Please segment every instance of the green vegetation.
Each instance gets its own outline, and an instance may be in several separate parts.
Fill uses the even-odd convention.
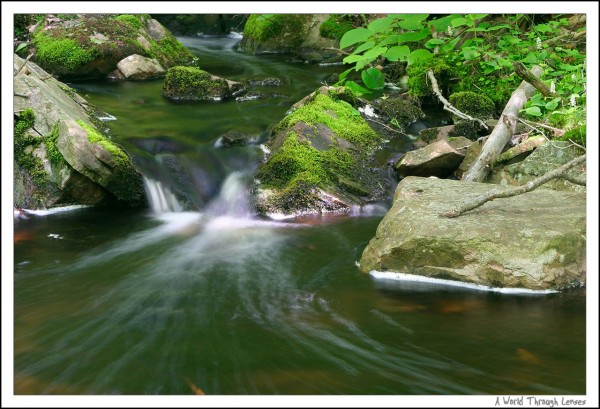
[[[52,132],[46,136],[45,140],[46,152],[48,158],[53,165],[63,165],[67,164],[64,158],[58,149],[56,145],[56,141],[59,135],[59,128],[57,123],[53,128]]]
[[[14,124],[14,155],[17,165],[27,170],[36,184],[41,187],[45,186],[49,183],[48,176],[45,170],[41,159],[33,154],[33,150],[41,143],[42,139],[36,137],[27,131],[33,127],[35,120],[35,115],[32,109],[28,108],[20,113]]]
[[[585,124],[585,48],[580,41],[568,41],[581,33],[573,31],[565,33],[570,21],[562,16],[536,17],[520,14],[512,15],[458,14],[431,16],[427,14],[391,14],[385,17],[371,21],[368,25],[350,30],[344,34],[340,41],[340,48],[350,50],[351,54],[344,58],[344,62],[353,66],[339,75],[339,81],[360,94],[371,94],[380,88],[384,75],[379,67],[383,64],[402,62],[407,65],[409,93],[421,97],[431,95],[431,85],[425,73],[432,68],[443,94],[448,95],[456,92],[467,91],[483,95],[493,102],[497,111],[502,109],[521,80],[514,72],[513,63],[518,61],[530,68],[535,64],[545,69],[542,78],[556,95],[549,97],[537,96],[529,100],[523,110],[523,115],[532,119],[564,124],[565,129],[573,129]],[[352,71],[361,73],[362,85],[346,79]]]
[[[66,38],[60,39],[44,34],[39,34],[36,39],[36,43],[37,51],[36,58],[40,65],[50,72],[60,75],[75,71],[78,68],[92,61],[96,56],[96,52],[91,49],[86,49],[82,47],[74,40]]]
[[[479,93],[466,91],[454,93],[449,97],[449,102],[460,111],[472,117],[484,120],[495,118],[495,106],[492,100],[491,100],[486,96]],[[455,122],[458,122],[458,118],[454,118]]]
[[[97,130],[92,126],[82,120],[78,120],[77,123],[87,132],[88,140],[93,143],[97,144],[101,146],[109,152],[118,163],[122,164],[126,164],[129,162],[129,158],[125,152]]]
[[[403,129],[408,125],[417,120],[426,117],[422,110],[411,102],[398,98],[387,98],[381,102],[379,108],[387,117],[391,118],[393,122],[398,128]]]

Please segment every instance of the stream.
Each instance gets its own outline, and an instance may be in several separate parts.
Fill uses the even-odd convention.
[[[245,394],[334,395],[586,394],[586,289],[547,295],[508,295],[421,283],[409,283],[375,278],[360,272],[355,265],[391,203],[374,204],[352,214],[273,220],[257,217],[250,207],[248,186],[263,155],[260,145],[292,104],[322,85],[328,77],[343,70],[341,66],[319,66],[290,61],[285,56],[247,56],[236,51],[239,38],[233,37],[184,37],[179,40],[199,57],[202,69],[239,82],[274,77],[284,80],[281,87],[254,87],[269,98],[215,103],[173,103],[161,96],[162,80],[139,82],[88,81],[68,84],[91,102],[117,119],[104,122],[113,138],[132,154],[144,175],[151,207],[144,209],[79,208],[64,212],[32,214],[15,220],[14,275],[14,360],[15,394],[171,394],[241,395]],[[246,146],[223,147],[219,137],[234,128],[254,136]],[[410,148],[410,137],[393,141],[382,161]]]

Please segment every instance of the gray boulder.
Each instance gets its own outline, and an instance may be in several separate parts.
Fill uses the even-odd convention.
[[[463,137],[459,137],[448,140],[441,140],[416,150],[408,152],[396,163],[395,168],[397,173],[403,177],[408,176],[428,176],[445,177],[450,175],[459,167],[465,156],[468,148],[473,142]]]
[[[142,179],[129,156],[118,146],[100,133],[93,125],[91,110],[86,101],[72,89],[55,79],[30,61],[24,66],[24,60],[14,55],[14,71],[20,73],[14,77],[14,109],[16,113],[15,132],[15,178],[14,201],[16,207],[35,209],[70,204],[84,204],[93,205],[116,201],[133,206],[145,204]]]
[[[496,287],[524,288],[538,290],[554,289],[559,290],[584,284],[586,277],[586,194],[540,189],[513,197],[494,200],[457,218],[444,218],[439,215],[489,190],[490,184],[412,177],[408,177],[400,182],[395,193],[394,205],[379,225],[375,236],[364,250],[359,267],[364,273],[374,270],[405,273]]]
[[[144,80],[162,77],[165,75],[166,71],[156,59],[151,59],[137,54],[133,54],[118,62],[117,68],[125,79],[136,80]]]

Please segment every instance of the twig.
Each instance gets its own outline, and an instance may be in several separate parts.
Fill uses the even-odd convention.
[[[547,96],[557,97],[559,95],[555,92],[552,92],[548,86],[542,81],[537,77],[527,70],[527,69],[520,61],[514,61],[513,66],[515,73],[525,81],[526,81],[536,88],[542,95]]]
[[[555,137],[559,137],[565,135],[565,131],[561,129],[556,128],[543,124],[522,119],[519,118],[518,120],[523,123],[530,126],[531,127],[535,126],[549,130],[553,131],[553,136]]]
[[[16,72],[13,76],[14,77],[18,75],[22,70],[30,59],[34,54],[32,53],[30,53],[27,58],[26,58],[21,66]]]
[[[500,198],[506,198],[522,194],[533,190],[543,184],[555,178],[561,177],[571,168],[586,160],[586,153],[573,159],[560,167],[553,170],[539,177],[534,179],[523,185],[510,189],[502,191],[495,189],[474,199],[473,201],[458,208],[441,214],[440,216],[450,218],[457,217],[469,211],[477,208],[489,201]]]
[[[427,70],[427,74],[431,82],[432,89],[440,101],[444,105],[444,109],[454,114],[463,119],[466,119],[472,121],[477,121],[484,129],[488,130],[488,127],[481,119],[475,118],[463,113],[450,104],[442,95],[438,84],[432,69]]]
[[[325,50],[327,50],[336,51],[342,54],[347,55],[352,55],[352,53],[348,52],[345,51],[334,47],[323,47],[320,49]]]
[[[367,120],[373,122],[389,130],[390,131],[398,133],[404,135],[404,133],[387,125],[383,123],[367,117],[364,118]]]

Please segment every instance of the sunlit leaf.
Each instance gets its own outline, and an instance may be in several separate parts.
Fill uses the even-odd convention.
[[[404,33],[399,35],[398,36],[398,43],[413,42],[419,41],[424,39],[428,37],[430,33],[428,29],[424,29],[417,32]]]
[[[369,68],[361,73],[361,77],[363,82],[368,88],[373,89],[379,89],[383,88],[384,84],[384,74],[378,70],[374,68]]]
[[[434,55],[427,50],[423,49],[418,49],[413,51],[412,51],[408,57],[408,65],[410,65],[423,60],[431,58]]]
[[[374,20],[368,24],[368,29],[375,33],[379,33],[384,31],[390,27],[395,20],[393,17],[387,17]]]
[[[542,113],[539,107],[536,106],[525,109],[525,111],[528,115],[535,116],[542,116]]]
[[[362,52],[371,48],[375,45],[375,42],[373,41],[368,41],[356,48],[358,49],[354,50],[352,54],[357,54],[362,53]]]
[[[384,56],[390,61],[406,61],[410,52],[410,48],[404,44],[400,46],[396,46],[392,47],[385,52]]]
[[[452,22],[454,19],[462,17],[461,15],[457,14],[454,14],[430,21],[428,23],[429,26],[433,26],[436,31],[439,32],[444,32],[446,31],[448,26],[451,26]]]
[[[364,53],[364,57],[367,59],[374,59],[380,56],[388,50],[388,48],[386,47],[377,47],[379,48],[375,48],[371,49]]]
[[[473,47],[463,47],[462,50],[464,59],[467,60],[472,60],[480,56],[479,50],[478,52],[477,49]]]
[[[459,17],[452,20],[451,19],[451,24],[453,28],[456,28],[467,24],[467,19],[463,17]]]
[[[370,94],[372,92],[371,91],[361,86],[355,82],[353,81],[348,81],[345,85],[346,87],[358,95]]]
[[[349,31],[344,34],[340,41],[340,48],[342,49],[366,40],[370,38],[373,33],[366,28],[360,27]]]
[[[429,14],[407,14],[403,19],[398,22],[398,26],[406,30],[418,30],[424,27],[422,21],[426,19]]]
[[[339,74],[338,79],[340,82],[344,80],[347,76],[349,73],[353,71],[353,68],[351,68]]]

